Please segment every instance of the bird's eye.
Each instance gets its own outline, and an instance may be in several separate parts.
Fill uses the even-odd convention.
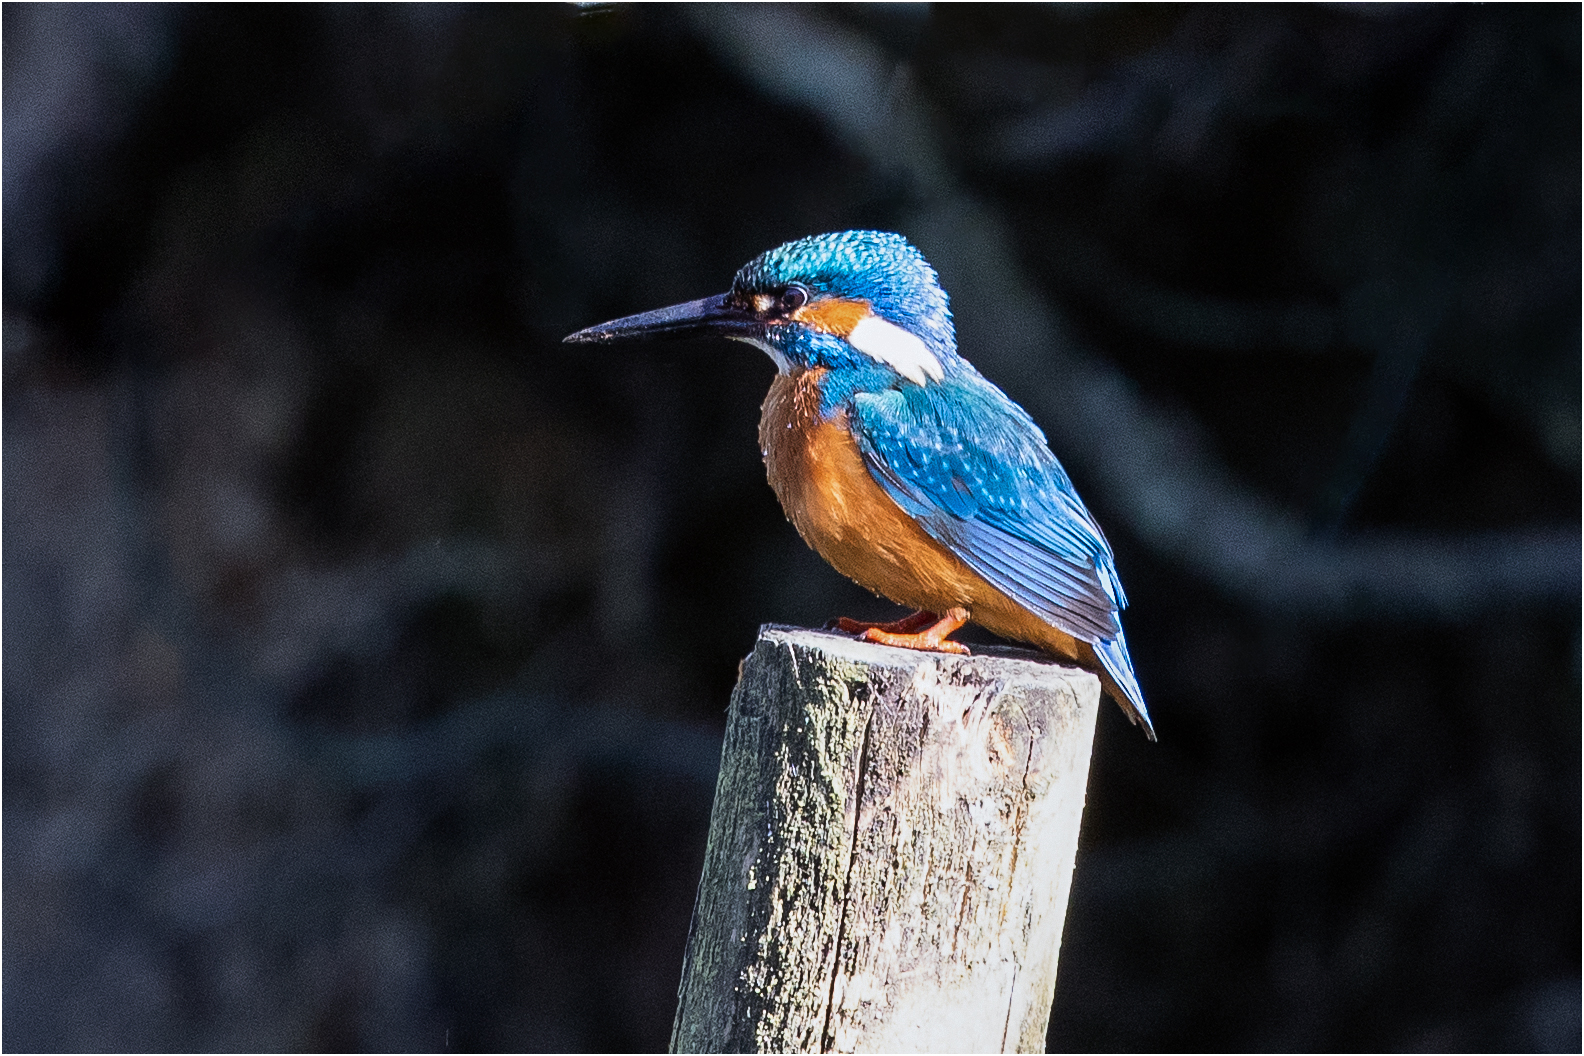
[[[780,307],[785,312],[792,312],[806,304],[809,298],[809,291],[804,287],[798,284],[791,284],[783,292],[780,299]]]

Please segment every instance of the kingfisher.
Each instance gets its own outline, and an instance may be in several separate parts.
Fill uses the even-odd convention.
[[[799,238],[766,252],[739,268],[728,292],[587,327],[563,339],[572,344],[716,336],[757,346],[778,369],[762,407],[758,436],[769,482],[798,534],[828,563],[866,589],[917,611],[887,624],[836,620],[841,630],[884,645],[965,655],[969,649],[947,637],[969,621],[1093,671],[1130,720],[1156,739],[1119,619],[1127,602],[1110,546],[1032,417],[959,354],[947,295],[923,254],[899,234],[872,230],[853,230]]]

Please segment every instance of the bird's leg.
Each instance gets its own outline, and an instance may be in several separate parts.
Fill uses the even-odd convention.
[[[861,639],[882,644],[924,651],[934,651],[968,655],[970,650],[960,643],[947,640],[947,636],[962,627],[969,617],[968,609],[955,607],[950,609],[937,621],[927,628],[916,633],[893,633],[873,627],[864,631]],[[933,614],[922,613],[918,615],[929,615],[933,621]]]
[[[835,627],[846,633],[856,634],[873,629],[892,634],[904,634],[916,632],[937,622],[940,618],[937,614],[925,610],[921,610],[895,621],[880,623],[858,621],[843,617],[836,618]]]

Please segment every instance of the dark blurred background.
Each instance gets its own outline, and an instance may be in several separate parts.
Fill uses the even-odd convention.
[[[1580,1043],[1580,7],[1552,6],[901,6],[4,6],[4,1038],[11,1050],[663,1049],[668,1037],[729,691],[758,624],[894,614],[806,551],[766,487],[754,430],[771,363],[725,342],[613,350],[562,347],[565,332],[614,316],[724,290],[738,264],[789,237],[862,225],[902,231],[923,248],[952,294],[964,353],[1038,418],[1112,541],[1133,603],[1126,621],[1160,744],[1103,710],[1051,1028],[1055,1049],[1578,1050]]]

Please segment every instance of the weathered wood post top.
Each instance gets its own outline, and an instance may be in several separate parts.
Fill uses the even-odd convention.
[[[766,626],[744,664],[731,703],[704,867],[684,966],[671,1049],[680,1052],[827,1051],[956,1052],[1043,1051],[1100,693],[1097,677],[1018,650],[994,650],[967,657],[895,649],[828,632]]]

